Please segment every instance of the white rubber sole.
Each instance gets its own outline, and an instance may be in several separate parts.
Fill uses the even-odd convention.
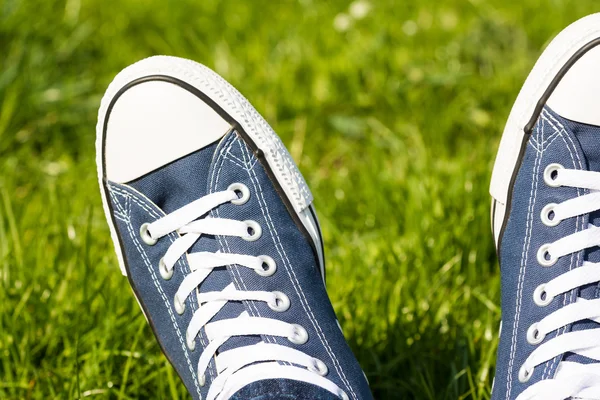
[[[497,246],[499,241],[507,207],[509,202],[510,187],[516,170],[520,163],[521,153],[526,134],[525,128],[534,114],[539,101],[545,94],[561,71],[583,47],[600,37],[600,14],[593,14],[577,21],[566,28],[549,44],[536,63],[525,82],[514,104],[505,127],[500,143],[494,166],[490,187],[490,193],[492,197],[492,228]]]
[[[126,68],[117,75],[109,86],[101,102],[96,130],[96,158],[98,178],[104,209],[122,273],[126,276],[126,269],[118,235],[113,222],[104,186],[104,166],[103,149],[106,115],[113,100],[123,88],[135,80],[151,76],[168,76],[186,82],[207,96],[238,123],[249,137],[264,154],[265,159],[291,204],[313,239],[323,268],[323,259],[318,222],[311,211],[312,195],[305,181],[289,153],[277,135],[265,120],[241,94],[220,76],[205,66],[189,60],[167,56],[155,56],[140,61]]]

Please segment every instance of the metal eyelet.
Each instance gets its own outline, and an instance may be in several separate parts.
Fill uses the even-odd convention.
[[[541,220],[543,224],[549,227],[553,227],[558,225],[561,221],[556,215],[553,210],[557,207],[557,203],[550,203],[545,206],[542,210],[540,216]],[[553,218],[549,218],[552,213],[554,216]]]
[[[182,315],[185,311],[185,303],[181,301],[178,295],[175,295],[174,300],[174,307],[176,311],[179,315]]]
[[[533,374],[534,370],[528,371],[525,367],[525,365],[524,365],[519,369],[518,378],[521,383],[524,383],[530,380]]]
[[[276,264],[274,260],[270,257],[265,255],[262,255],[258,257],[262,262],[262,263],[260,268],[256,270],[256,273],[264,277],[272,276],[276,271]]]
[[[206,383],[206,379],[205,374],[201,374],[203,375],[199,376],[198,380],[199,382],[199,384],[202,388]]]
[[[545,338],[545,334],[541,334],[541,333],[538,328],[538,323],[534,323],[528,328],[527,335],[527,340],[530,344],[535,345],[536,345],[542,342]]]
[[[140,230],[140,235],[144,243],[150,246],[152,246],[156,244],[157,243],[157,239],[153,239],[148,231],[149,223],[145,223],[141,225]]]
[[[554,296],[550,296],[546,291],[546,284],[541,284],[534,290],[533,297],[535,304],[542,307],[547,305],[551,303],[554,298]]]
[[[232,204],[237,205],[242,205],[246,203],[250,198],[250,192],[247,186],[241,183],[234,183],[228,186],[228,190],[235,192],[238,198],[231,201]]]
[[[564,169],[564,167],[560,164],[556,163],[552,163],[547,166],[544,171],[544,180],[547,185],[551,187],[558,187],[562,186],[558,183],[556,181],[558,175],[558,171]]]
[[[290,336],[288,336],[288,340],[293,343],[299,345],[305,344],[308,340],[308,333],[305,328],[297,324],[292,324],[293,328],[293,330]]]
[[[275,296],[275,300],[272,304],[271,302],[267,303],[270,308],[274,311],[279,312],[284,312],[288,310],[291,304],[290,300],[288,296],[282,292],[278,291],[274,291],[273,293]]]
[[[161,258],[159,262],[159,270],[161,277],[165,280],[170,280],[172,277],[174,273],[174,268],[170,269],[169,271],[164,261],[164,258]]]
[[[314,357],[312,365],[311,365],[306,368],[312,372],[314,372],[322,376],[326,376],[328,373],[328,369],[324,362]]]
[[[557,262],[558,258],[557,257],[553,257],[549,251],[551,244],[548,243],[541,245],[537,253],[537,260],[539,264],[545,267],[549,267],[553,265]]]
[[[260,225],[255,221],[251,220],[247,220],[243,222],[248,226],[248,236],[243,236],[242,238],[247,241],[255,241],[259,239],[261,237],[262,233],[262,229]]]

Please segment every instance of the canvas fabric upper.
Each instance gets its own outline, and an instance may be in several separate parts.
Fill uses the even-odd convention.
[[[589,190],[569,187],[550,187],[543,180],[544,169],[550,164],[557,163],[568,169],[600,171],[600,128],[566,120],[545,106],[528,141],[522,162],[514,183],[512,199],[507,224],[502,238],[499,252],[502,281],[502,326],[498,351],[497,366],[492,398],[496,400],[516,398],[525,388],[541,380],[554,377],[560,361],[565,360],[587,363],[592,361],[576,354],[564,354],[536,367],[529,382],[521,383],[518,378],[519,369],[537,345],[530,344],[527,340],[527,329],[533,324],[560,308],[575,301],[578,296],[587,299],[599,298],[598,285],[593,284],[556,297],[549,305],[542,307],[534,304],[533,293],[538,285],[548,282],[570,270],[580,267],[585,260],[596,262],[600,261],[600,249],[596,247],[561,257],[552,267],[542,267],[537,260],[537,251],[541,246],[587,228],[589,223],[600,224],[600,214],[596,212],[564,220],[554,227],[543,225],[540,216],[542,208],[550,203],[560,203],[572,198],[587,194]],[[580,321],[547,335],[544,342],[551,340],[557,336],[573,330],[597,327],[593,321]]]
[[[230,184],[237,182],[245,184],[251,191],[250,200],[242,206],[226,203],[213,210],[211,216],[241,220],[255,220],[262,228],[262,236],[254,243],[235,237],[201,237],[190,251],[228,252],[252,255],[268,255],[276,261],[278,270],[272,277],[261,277],[252,270],[233,265],[215,270],[201,286],[202,291],[221,290],[233,282],[238,290],[282,291],[290,298],[291,306],[287,312],[275,312],[263,303],[249,301],[228,303],[214,319],[234,318],[244,311],[251,315],[277,319],[303,326],[308,331],[309,339],[305,345],[296,345],[281,337],[236,337],[226,342],[222,350],[255,343],[261,340],[293,347],[323,361],[329,369],[327,377],[345,391],[351,399],[368,399],[372,397],[363,373],[339,329],[336,318],[325,289],[318,261],[309,241],[295,223],[265,169],[239,134],[233,130],[219,142],[185,157],[128,184],[108,183],[111,206],[128,268],[128,276],[164,351],[179,373],[192,396],[197,399],[205,396],[211,381],[217,374],[212,361],[210,366],[205,387],[199,386],[196,368],[200,354],[207,341],[202,331],[196,341],[196,348],[193,352],[186,348],[185,332],[194,311],[198,309],[196,296],[190,296],[186,302],[186,312],[180,316],[173,310],[173,296],[190,268],[184,256],[176,263],[174,276],[168,282],[162,279],[158,270],[158,262],[178,235],[174,232],[161,239],[153,246],[144,245],[139,236],[140,225],[153,221],[207,194],[226,190]],[[281,390],[294,391],[290,382],[279,382],[257,385],[255,389],[273,393],[273,385],[279,385]],[[336,398],[320,392],[318,399]]]

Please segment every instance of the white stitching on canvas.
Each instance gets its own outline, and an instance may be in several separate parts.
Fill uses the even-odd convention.
[[[158,213],[152,208],[149,205],[145,204],[143,199],[137,199],[134,194],[115,186],[108,186],[110,192],[124,197],[126,201],[130,200],[147,212],[153,217],[157,219],[161,217],[162,215]],[[187,263],[183,258],[179,258],[178,262],[183,269],[191,273],[191,269]],[[175,234],[172,233],[164,237],[169,239],[172,244],[176,238]],[[200,335],[200,339],[201,343],[205,348],[207,344],[205,337],[202,335]],[[191,304],[192,310],[197,310],[196,305],[192,302],[188,302]],[[214,380],[214,373],[212,369],[209,369],[209,373]],[[196,384],[195,372],[193,373],[194,380]],[[187,356],[187,346],[186,348],[186,358]],[[127,222],[129,223],[129,219]]]
[[[126,219],[128,218],[123,207],[120,203],[116,197],[115,193],[112,191],[110,187],[109,188],[109,194],[114,204],[119,210],[119,211],[112,210],[115,215],[119,215]]]
[[[561,136],[560,134],[556,134],[558,135],[553,135],[554,137],[545,145],[544,149],[546,149],[556,140],[562,137]]]
[[[240,138],[236,135],[231,144],[237,143],[241,153],[244,158],[243,162],[245,165],[243,168],[248,174],[250,178],[251,168],[248,161],[245,156],[243,146],[245,146]],[[263,335],[263,337],[267,342],[272,343],[276,343],[277,339],[268,335]],[[239,277],[243,284],[245,289],[247,290],[246,286],[240,273],[238,272]],[[260,313],[256,306],[253,302],[248,302],[253,305],[259,317]],[[229,245],[226,238],[224,239],[229,250]],[[259,206],[262,212],[262,205],[259,200]],[[252,162],[251,166],[255,165],[255,162]],[[216,184],[219,182],[215,182],[215,186]],[[252,160],[250,156],[250,161]],[[232,155],[231,153],[228,154]]]
[[[211,192],[215,190],[218,183],[220,175],[226,156],[230,154],[230,151],[237,138],[236,134],[232,134],[232,136],[226,140],[230,141],[226,150],[221,151],[215,163],[211,177]],[[237,286],[247,290],[247,287],[238,269],[231,266],[230,271],[232,272],[232,276]],[[253,302],[244,302],[250,309],[249,311],[252,316],[258,315],[260,318],[260,313]],[[222,249],[226,248],[229,253],[231,251],[229,244],[226,238],[221,238],[221,236],[216,236]],[[214,210],[210,213],[219,217],[219,210]],[[220,162],[219,167],[217,171],[216,165]],[[215,175],[216,170],[216,179],[212,179]],[[224,240],[225,246],[223,243]]]
[[[529,146],[538,153],[541,153],[541,150],[535,145],[530,141],[526,144]]]
[[[549,123],[550,123],[555,130],[558,131],[558,129],[549,121],[547,117],[551,118],[554,122],[560,126],[561,130],[565,132],[566,134],[566,130],[562,124],[557,120],[549,113],[545,110],[542,111],[541,117]],[[580,168],[584,168],[580,157],[578,152],[576,150],[575,153]],[[574,143],[572,139],[569,135],[566,135],[574,149],[576,148]],[[571,152],[571,156],[572,158],[572,154]],[[573,162],[575,163],[574,159]]]
[[[236,161],[238,159],[233,159],[231,153],[229,153],[224,156],[224,158],[233,164],[248,172],[251,168],[252,169],[258,160],[256,159],[249,164],[247,163],[244,165]]]
[[[130,200],[134,202],[139,206],[149,213],[156,219],[161,218],[164,214],[162,215],[156,212],[154,209],[142,202],[144,199],[137,200],[135,194],[111,185],[109,188],[109,192],[125,197],[126,201]],[[182,268],[188,272],[191,272],[191,269],[187,263],[182,257],[177,261]],[[177,234],[172,233],[164,237],[166,237],[173,243],[177,237]]]
[[[523,284],[526,268],[526,261],[529,249],[531,231],[532,227],[532,219],[533,209],[537,192],[537,176],[539,169],[539,163],[541,159],[541,153],[537,151],[534,163],[534,168],[532,172],[532,183],[530,193],[526,229],[526,234],[522,250],[517,290],[517,296],[515,308],[515,317],[513,321],[511,352],[509,357],[508,374],[506,399],[510,399],[510,394],[512,390],[512,373],[516,348],[517,336],[517,330],[519,322],[521,307]],[[540,128],[539,124],[536,128],[539,135]]]
[[[121,216],[116,213],[115,214],[115,219],[119,220],[123,222],[129,222],[129,220],[128,219]]]
[[[233,145],[235,136],[232,133],[232,136],[227,140],[230,140],[230,143],[228,145],[226,151],[224,148],[221,152],[221,154],[225,154],[226,155],[230,153],[231,148]],[[220,179],[221,168],[219,168],[217,172],[215,167],[214,169],[213,167],[213,173],[211,177],[211,184],[213,181],[213,179],[218,182]],[[215,170],[216,172],[216,178],[214,178]]]
[[[116,194],[111,190],[110,186],[108,186],[109,192],[109,197],[110,195],[112,201],[116,207],[119,211],[113,209],[113,212],[116,218],[126,222],[129,218],[124,209],[116,197]]]
[[[256,191],[260,194],[259,203],[261,198],[267,213],[261,208],[266,221],[274,235],[271,235],[277,250],[284,263],[285,268],[299,298],[301,303],[320,339],[322,344],[329,355],[340,378],[352,394],[353,399],[357,399],[356,394],[344,373],[340,363],[335,354],[329,345],[323,331],[314,315],[306,297],[291,265],[285,249],[282,243],[274,223],[273,224],[267,204],[255,171],[252,170],[254,177],[252,181]],[[255,184],[258,183],[258,188]]]
[[[572,153],[575,153],[579,165],[579,169],[583,169],[583,165],[580,157],[572,138],[566,132],[564,126],[549,113],[544,109],[541,116],[555,131],[561,137],[564,142],[566,147],[569,152],[574,168],[578,168]],[[560,359],[560,356],[556,356],[551,362],[547,361],[543,374],[543,378],[547,378],[546,371],[551,372]],[[567,295],[563,295],[563,307],[574,301],[574,295],[575,291],[573,290],[570,294],[569,302],[567,302]],[[577,216],[576,231],[582,230],[584,221],[583,216]],[[565,333],[567,329],[566,325],[558,331],[555,337],[557,337]],[[569,270],[573,270],[573,262],[575,258],[575,254],[572,254],[570,260]],[[577,252],[577,265],[579,265],[581,260],[581,252]],[[577,188],[578,197],[582,195],[582,192],[581,188]],[[573,151],[565,139],[565,135],[573,147]],[[561,127],[560,131],[552,122],[553,121]],[[553,120],[550,121],[547,117],[551,118]]]
[[[235,165],[245,170],[247,167],[239,163],[232,158],[231,157],[225,156],[224,159],[227,160],[234,165]]]
[[[252,159],[248,160],[243,160],[233,154],[233,153],[229,152],[226,156],[226,158],[230,158],[237,161],[242,168],[248,171],[253,168],[258,160],[257,158]]]
[[[197,378],[190,360],[186,345],[181,334],[181,332],[173,313],[171,307],[165,294],[157,280],[156,275],[144,250],[141,246],[137,238],[133,233],[133,229],[131,224],[129,221],[126,225],[130,237],[141,256],[151,276],[152,280],[160,295],[163,301],[171,319],[171,322],[179,339],[181,345],[191,374],[199,397],[201,398],[201,394]],[[138,204],[138,203],[134,200]]]

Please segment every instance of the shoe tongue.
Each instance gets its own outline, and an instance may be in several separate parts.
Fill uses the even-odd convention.
[[[565,127],[577,140],[583,153],[588,170],[593,171],[600,172],[600,127],[580,123],[572,121],[559,117]],[[600,288],[599,284],[591,284],[581,287],[579,290],[578,296],[587,300],[600,298]],[[600,263],[600,247],[587,248],[584,252],[584,261]],[[598,328],[598,323],[589,320],[575,322],[572,326],[571,331],[577,331]],[[598,361],[573,353],[567,353],[564,358],[565,361],[572,361],[582,363],[596,363]],[[600,210],[589,213],[588,223],[596,226],[600,226]]]
[[[214,155],[219,153],[222,143],[232,134],[228,134],[222,140],[175,161],[128,184],[146,196],[167,214],[176,210],[208,194],[208,180]],[[221,291],[233,282],[230,274],[224,266],[223,268],[215,268],[201,285],[201,292]],[[192,247],[187,253],[202,252],[216,252],[220,250],[219,244],[214,236],[203,235]],[[245,311],[243,304],[238,302],[228,302],[213,319],[213,321],[237,317]],[[242,346],[254,344],[260,341],[260,337],[233,337],[220,347],[220,351]],[[196,302],[193,308],[197,310],[198,306]],[[205,335],[202,342],[206,343]]]

